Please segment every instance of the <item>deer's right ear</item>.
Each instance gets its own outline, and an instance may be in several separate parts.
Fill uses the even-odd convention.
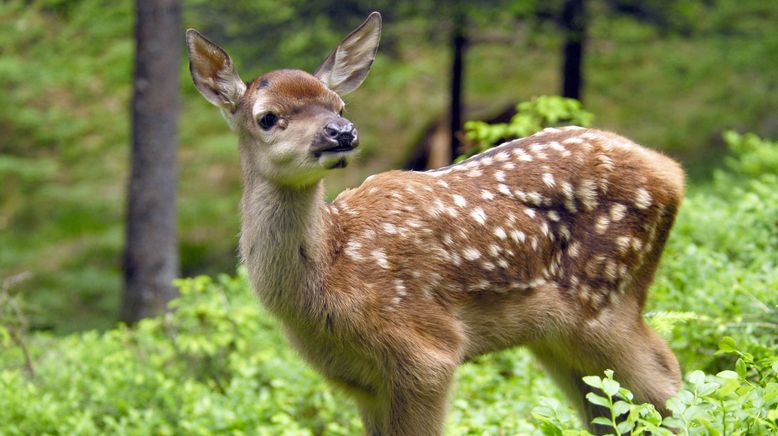
[[[235,69],[232,61],[226,52],[194,29],[188,29],[185,34],[189,53],[190,65],[190,72],[196,87],[203,96],[211,103],[232,114],[237,110],[239,100],[246,91],[246,85],[240,78]]]

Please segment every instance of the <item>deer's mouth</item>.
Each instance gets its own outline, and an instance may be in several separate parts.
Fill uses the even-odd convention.
[[[332,154],[344,153],[348,153],[354,150],[355,146],[344,144],[338,144],[328,148],[318,149],[313,152],[315,158],[319,158],[325,154],[334,153]]]
[[[327,149],[315,151],[313,154],[321,166],[327,169],[345,168],[349,163],[354,153],[354,147],[340,146],[341,145]]]

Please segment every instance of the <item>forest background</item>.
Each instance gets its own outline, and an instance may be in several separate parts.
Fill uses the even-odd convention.
[[[364,86],[347,98],[347,116],[359,126],[363,151],[357,163],[325,180],[329,199],[371,174],[393,168],[419,168],[478,144],[478,124],[469,138],[460,131],[455,152],[436,149],[449,143],[452,99],[462,107],[460,126],[468,119],[511,123],[512,107],[542,95],[571,94],[564,86],[570,37],[569,3],[583,3],[581,77],[578,94],[595,127],[612,130],[681,160],[689,175],[689,192],[650,298],[647,319],[667,337],[698,390],[685,404],[706,398],[705,382],[723,387],[731,369],[740,383],[734,401],[745,401],[744,385],[762,389],[750,406],[719,406],[724,428],[748,421],[728,414],[754,406],[752,425],[776,426],[778,393],[775,382],[778,327],[778,144],[778,2],[753,0],[625,0],[436,2],[294,1],[243,0],[227,2],[183,0],[183,27],[196,27],[231,53],[244,80],[282,66],[312,71],[343,36],[374,9],[384,14],[384,35],[379,55]],[[181,44],[178,166],[178,249],[181,277],[212,276],[179,283],[185,291],[176,313],[129,328],[118,325],[123,284],[122,267],[130,158],[135,10],[130,0],[11,0],[0,3],[0,379],[1,398],[28,398],[28,406],[0,403],[0,424],[9,432],[137,430],[211,432],[220,429],[350,434],[358,425],[354,414],[336,407],[339,398],[289,352],[271,320],[256,306],[236,264],[240,180],[236,140],[216,110],[204,102],[191,84]],[[524,352],[511,350],[464,367],[450,425],[452,433],[519,432],[577,426],[561,398]],[[526,106],[548,124],[575,118],[582,111],[554,100],[550,107]],[[172,411],[181,400],[175,387],[182,386],[210,402]],[[452,96],[458,43],[462,61],[459,97]],[[232,402],[255,401],[263,395],[262,410],[242,409]],[[518,398],[534,398],[539,392],[549,397],[541,403],[516,404]]]

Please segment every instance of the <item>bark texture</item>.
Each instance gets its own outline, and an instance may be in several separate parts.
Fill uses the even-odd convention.
[[[125,285],[120,318],[129,323],[164,312],[167,303],[177,294],[171,282],[179,275],[179,261],[176,231],[176,202],[177,170],[176,155],[178,143],[177,128],[179,109],[179,80],[178,76],[182,34],[181,29],[181,8],[178,0],[136,0],[136,54],[132,108],[132,139],[131,174],[128,197],[126,245],[123,264]]]

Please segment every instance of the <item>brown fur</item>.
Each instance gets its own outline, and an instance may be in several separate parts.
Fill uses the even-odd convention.
[[[311,155],[311,144],[342,107],[341,98],[308,73],[286,70],[266,74],[250,84],[238,103],[232,93],[237,74],[219,69],[231,61],[210,58],[221,53],[195,32],[188,32],[191,61],[215,63],[192,68],[230,79],[211,86],[210,78],[192,73],[199,90],[225,111],[238,105],[227,121],[238,130],[244,183],[240,251],[261,302],[280,319],[293,346],[324,376],[356,399],[367,435],[438,435],[442,432],[449,389],[457,365],[479,355],[519,345],[529,347],[576,406],[587,424],[604,411],[589,406],[581,377],[611,368],[640,401],[649,401],[665,413],[664,402],[679,389],[680,373],[676,359],[663,340],[643,324],[642,312],[648,290],[683,195],[683,170],[672,160],[611,133],[577,127],[550,129],[499,146],[457,165],[427,172],[390,171],[368,178],[360,187],[343,192],[332,204],[324,204],[321,178],[329,168]],[[331,56],[325,63],[326,76],[348,91],[359,85],[370,63],[364,59],[337,61]],[[374,53],[380,21],[373,15],[343,42],[350,48],[332,53]],[[260,130],[256,121],[269,111],[279,115],[278,126]],[[336,158],[347,159],[351,154],[340,151]]]

